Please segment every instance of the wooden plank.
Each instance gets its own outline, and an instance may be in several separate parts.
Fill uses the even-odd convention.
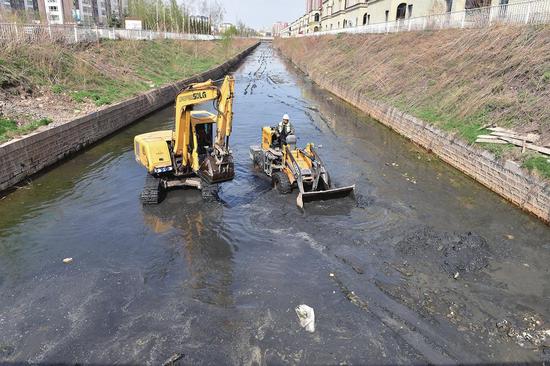
[[[515,138],[522,139],[524,138],[528,141],[536,141],[540,139],[540,135],[535,133],[531,133],[523,134],[517,132],[513,130],[500,127],[489,127],[488,130],[493,132],[492,135],[502,136]],[[509,134],[509,136],[507,135],[500,135],[500,133]]]
[[[550,155],[550,148],[547,148],[535,145],[530,143],[526,143],[525,146],[528,149],[536,151],[546,155]],[[517,146],[522,147],[524,146],[524,141],[507,137],[501,137],[502,140],[507,141]]]
[[[500,140],[498,136],[488,135],[478,135],[477,138],[486,139]]]
[[[501,137],[507,137],[514,138],[520,140],[524,140],[528,142],[537,142],[540,138],[540,136],[536,134],[527,134],[523,135],[517,134],[512,134],[501,132],[492,132],[492,136],[493,135]]]
[[[539,140],[541,136],[534,134],[520,135],[516,133],[500,132],[492,132],[491,135],[501,137],[507,137],[516,139],[520,140],[524,140],[528,142],[535,142]]]
[[[490,127],[486,129],[490,130],[488,131],[498,132],[502,132],[507,133],[516,134],[516,132],[512,130],[503,128],[501,127]]]
[[[482,131],[480,130],[486,129],[490,127],[492,127],[495,125],[492,123],[487,124],[483,125],[476,130],[478,131]]]
[[[507,143],[509,142],[498,139],[489,139],[479,138],[474,142],[479,143],[484,143],[501,144],[509,144]]]

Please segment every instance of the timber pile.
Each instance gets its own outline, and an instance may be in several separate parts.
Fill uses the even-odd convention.
[[[541,146],[536,144],[540,139],[540,135],[534,133],[520,134],[512,130],[499,127],[491,127],[486,129],[492,132],[488,135],[479,135],[476,140],[476,143],[508,144],[512,144],[522,148],[522,154],[528,149],[547,155],[550,155],[550,146]]]

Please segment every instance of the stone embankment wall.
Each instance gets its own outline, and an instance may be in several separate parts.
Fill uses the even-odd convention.
[[[177,94],[186,84],[220,78],[237,65],[258,46],[258,43],[218,66],[193,77],[156,89],[82,117],[78,118],[67,123],[36,132],[18,139],[13,140],[0,145],[0,191],[6,190],[19,182],[97,141],[149,114],[173,102]]]
[[[456,168],[524,210],[533,214],[547,223],[550,223],[550,185],[538,178],[530,175],[513,162],[502,162],[489,152],[469,144],[452,134],[446,133],[419,119],[404,113],[393,107],[377,101],[370,99],[363,95],[351,92],[349,88],[339,85],[332,80],[330,75],[309,75],[313,81],[322,87],[365,112],[383,124],[391,128],[408,139],[432,152],[444,161]]]

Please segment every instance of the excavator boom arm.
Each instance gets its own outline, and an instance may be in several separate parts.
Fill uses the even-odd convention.
[[[201,104],[212,100],[216,100],[217,118],[217,130],[215,143],[217,147],[223,151],[229,150],[225,139],[231,134],[232,124],[232,100],[234,92],[234,78],[230,76],[226,76],[220,88],[217,87],[212,80],[201,83],[193,84],[179,93],[176,99],[176,113],[174,143],[174,154],[178,156],[182,156],[186,165],[187,161],[187,148],[190,142],[191,115],[191,111],[194,105]]]
[[[232,124],[233,116],[232,105],[234,93],[234,86],[235,82],[233,77],[229,76],[226,76],[223,83],[219,89],[220,93],[218,107],[217,125],[216,146],[224,151],[228,149],[226,138],[230,136],[232,129]]]

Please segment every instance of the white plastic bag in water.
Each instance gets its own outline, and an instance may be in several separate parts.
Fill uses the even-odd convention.
[[[314,309],[304,304],[302,304],[295,308],[295,311],[299,319],[301,325],[306,331],[314,333],[315,329],[315,318]]]

